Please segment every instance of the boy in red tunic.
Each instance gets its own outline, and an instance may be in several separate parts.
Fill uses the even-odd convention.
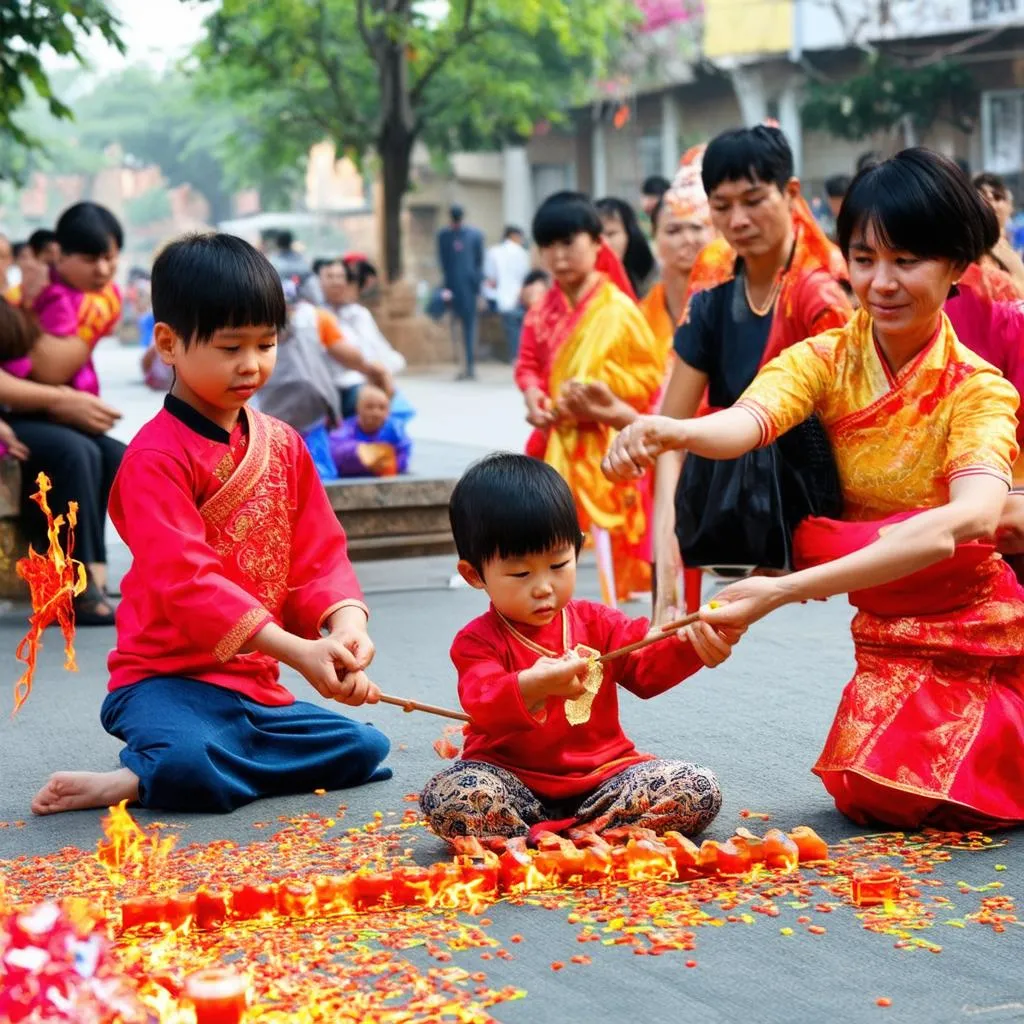
[[[497,453],[471,467],[456,486],[449,507],[462,577],[491,598],[491,608],[459,633],[451,649],[462,704],[470,717],[461,760],[428,781],[419,802],[431,828],[442,837],[523,835],[540,826],[562,830],[579,825],[598,831],[626,824],[697,834],[715,819],[722,796],[714,773],[698,765],[638,752],[620,727],[617,692],[619,684],[642,699],[663,693],[704,666],[724,662],[739,635],[695,627],[607,664],[598,688],[586,686],[588,662],[574,651],[578,644],[604,653],[646,637],[649,622],[592,602],[573,599],[581,535],[571,491],[558,473],[545,463],[521,455]]]
[[[360,588],[346,553],[346,540],[301,438],[286,424],[252,410],[247,403],[271,375],[286,310],[280,279],[270,263],[247,243],[230,235],[186,236],[164,249],[153,265],[154,346],[176,377],[162,411],[139,432],[125,454],[110,497],[110,517],[133,555],[117,617],[117,643],[109,658],[110,684],[100,715],[103,727],[126,743],[116,772],[57,772],[36,796],[31,809],[40,814],[135,801],[145,807],[187,811],[228,811],[262,796],[357,785],[392,774],[380,765],[390,748],[386,736],[371,727],[295,698],[279,681],[279,662],[292,666],[323,696],[353,706],[375,701],[380,693],[364,673],[374,654]]]

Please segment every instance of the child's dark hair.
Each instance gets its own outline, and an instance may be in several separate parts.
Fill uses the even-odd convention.
[[[187,348],[193,343],[208,343],[216,331],[226,328],[265,326],[283,330],[288,317],[280,276],[268,259],[242,238],[222,233],[188,234],[166,246],[154,260],[151,283],[152,309],[155,320],[169,325]]]
[[[32,232],[28,239],[27,243],[37,257],[42,257],[47,247],[51,244],[58,241],[58,237],[55,231],[45,228],[39,228]],[[120,234],[120,225],[118,224],[118,235],[114,236],[118,243],[119,249],[121,245]],[[114,220],[116,224],[116,218]]]
[[[923,148],[912,148],[876,165],[864,169],[854,178],[837,218],[837,236],[842,253],[848,258],[854,235],[872,226],[879,243],[889,249],[908,252],[921,259],[947,259],[955,265],[966,267],[994,246],[999,238],[999,228],[995,213],[953,160]]]
[[[575,505],[569,486],[554,469],[543,462],[521,454],[499,452],[488,456],[470,466],[456,485],[449,502],[449,516],[459,558],[468,562],[482,575],[484,565],[494,558],[515,558],[545,552],[563,545],[572,545],[578,554],[583,540]]]
[[[597,210],[587,196],[579,192],[563,191],[554,194],[545,200],[535,213],[531,229],[533,239],[539,247],[543,248],[559,243],[569,243],[577,234],[586,233],[596,241],[601,238],[602,222]]]
[[[530,271],[523,280],[523,288],[539,282],[546,286],[550,286],[550,275],[543,269],[538,268]]]
[[[721,183],[748,180],[756,183],[773,184],[782,192],[794,174],[794,161],[791,148],[783,132],[775,127],[760,125],[755,127],[726,131],[717,136],[709,143],[702,160],[702,180],[706,194],[710,195]]]
[[[75,204],[65,210],[56,223],[55,238],[64,256],[79,254],[89,256],[103,256],[109,249],[112,241],[120,251],[123,247],[123,232],[120,222],[108,209],[94,202],[84,201]]]

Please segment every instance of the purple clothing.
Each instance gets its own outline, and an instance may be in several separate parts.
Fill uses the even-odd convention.
[[[398,474],[407,472],[411,443],[400,424],[390,419],[375,434],[367,434],[359,428],[356,416],[344,420],[339,427],[331,431],[329,437],[331,454],[340,475],[344,477],[373,475],[372,470],[364,465],[358,456],[358,446],[367,443],[387,443],[394,447]]]

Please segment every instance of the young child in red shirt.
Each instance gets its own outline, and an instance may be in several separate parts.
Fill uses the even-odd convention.
[[[166,246],[153,264],[154,347],[175,378],[162,410],[139,431],[124,456],[110,496],[111,519],[132,554],[132,565],[124,579],[107,694],[100,713],[104,730],[124,741],[118,770],[56,772],[31,804],[37,815],[111,805],[123,800],[170,811],[227,812],[261,797],[348,787],[390,777],[387,737],[370,725],[296,698],[280,679],[281,662],[298,671],[321,696],[352,707],[376,702],[380,692],[364,673],[375,653],[359,583],[347,555],[346,538],[302,439],[292,428],[248,405],[274,371],[287,309],[280,279],[268,260],[238,237],[216,234],[186,236]]]
[[[645,699],[665,692],[704,666],[714,667],[728,658],[739,634],[713,631],[702,622],[679,631],[678,635],[607,663],[595,694],[587,690],[588,662],[575,649],[580,644],[602,654],[646,637],[650,624],[594,602],[573,599],[581,534],[571,491],[558,473],[543,462],[519,454],[497,453],[473,465],[456,485],[449,507],[462,578],[491,597],[491,608],[457,634],[450,653],[459,675],[459,697],[470,719],[461,760],[429,780],[419,800],[429,825],[440,837],[524,835],[539,827],[561,830],[582,826],[597,831],[628,824],[695,835],[707,827],[720,810],[721,794],[715,775],[700,765],[639,753],[619,722],[618,685]]]

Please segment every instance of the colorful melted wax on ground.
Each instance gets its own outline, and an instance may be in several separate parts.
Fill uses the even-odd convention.
[[[515,960],[520,935],[503,944],[490,933],[489,898],[466,886],[466,873],[452,870],[493,863],[471,845],[450,864],[428,869],[435,891],[457,875],[463,888],[448,893],[461,907],[409,907],[325,916],[319,905],[327,876],[351,896],[351,874],[362,880],[363,893],[379,892],[385,878],[423,879],[410,854],[422,827],[413,809],[387,823],[383,813],[362,828],[341,829],[338,819],[312,815],[276,822],[274,834],[243,847],[227,841],[201,846],[176,844],[163,825],[142,831],[124,811],[114,811],[95,855],[68,848],[51,856],[0,861],[0,903],[7,905],[7,931],[0,933],[0,992],[12,996],[2,979],[17,913],[49,900],[61,900],[67,913],[59,926],[43,914],[42,925],[71,929],[95,959],[100,977],[81,998],[107,999],[129,1023],[131,1002],[165,1022],[191,1024],[196,1015],[182,992],[186,977],[207,966],[231,963],[252,983],[249,1019],[274,1022],[319,1021],[400,1024],[417,1021],[490,1022],[492,1006],[529,995],[516,987],[493,987],[487,979],[488,960]],[[701,929],[728,926],[757,928],[766,942],[785,941],[801,931],[826,942],[830,915],[856,915],[863,927],[900,950],[941,952],[945,926],[1003,931],[1018,926],[1012,902],[996,880],[980,888],[944,883],[931,875],[936,864],[1002,844],[980,835],[889,834],[851,839],[831,848],[829,861],[793,867],[784,837],[773,841],[780,869],[759,863],[756,837],[707,848],[686,883],[657,880],[547,888],[574,853],[553,839],[528,858],[532,887],[503,897],[541,913],[565,914],[577,931],[576,943],[550,950],[552,970],[587,969],[589,943],[612,947],[601,958],[622,954],[675,956],[687,967],[698,965]],[[206,888],[202,927],[121,929],[122,909],[185,906],[198,918],[195,891]],[[665,858],[642,836],[632,838],[632,855],[617,854],[621,867],[638,878],[667,873]],[[850,901],[853,877],[878,878],[886,867],[895,879],[895,901],[892,878],[881,887],[882,902],[859,908]],[[745,847],[756,862],[741,875],[704,874],[736,857]],[[501,870],[514,873],[525,852],[514,843]],[[693,849],[676,842],[673,859],[687,864]],[[214,898],[230,891],[234,910]],[[630,841],[622,835],[614,847],[625,851]],[[260,912],[261,892],[272,899]],[[435,966],[420,967],[425,952]],[[101,1015],[71,1019],[114,1020]],[[573,850],[592,848],[581,840]]]

